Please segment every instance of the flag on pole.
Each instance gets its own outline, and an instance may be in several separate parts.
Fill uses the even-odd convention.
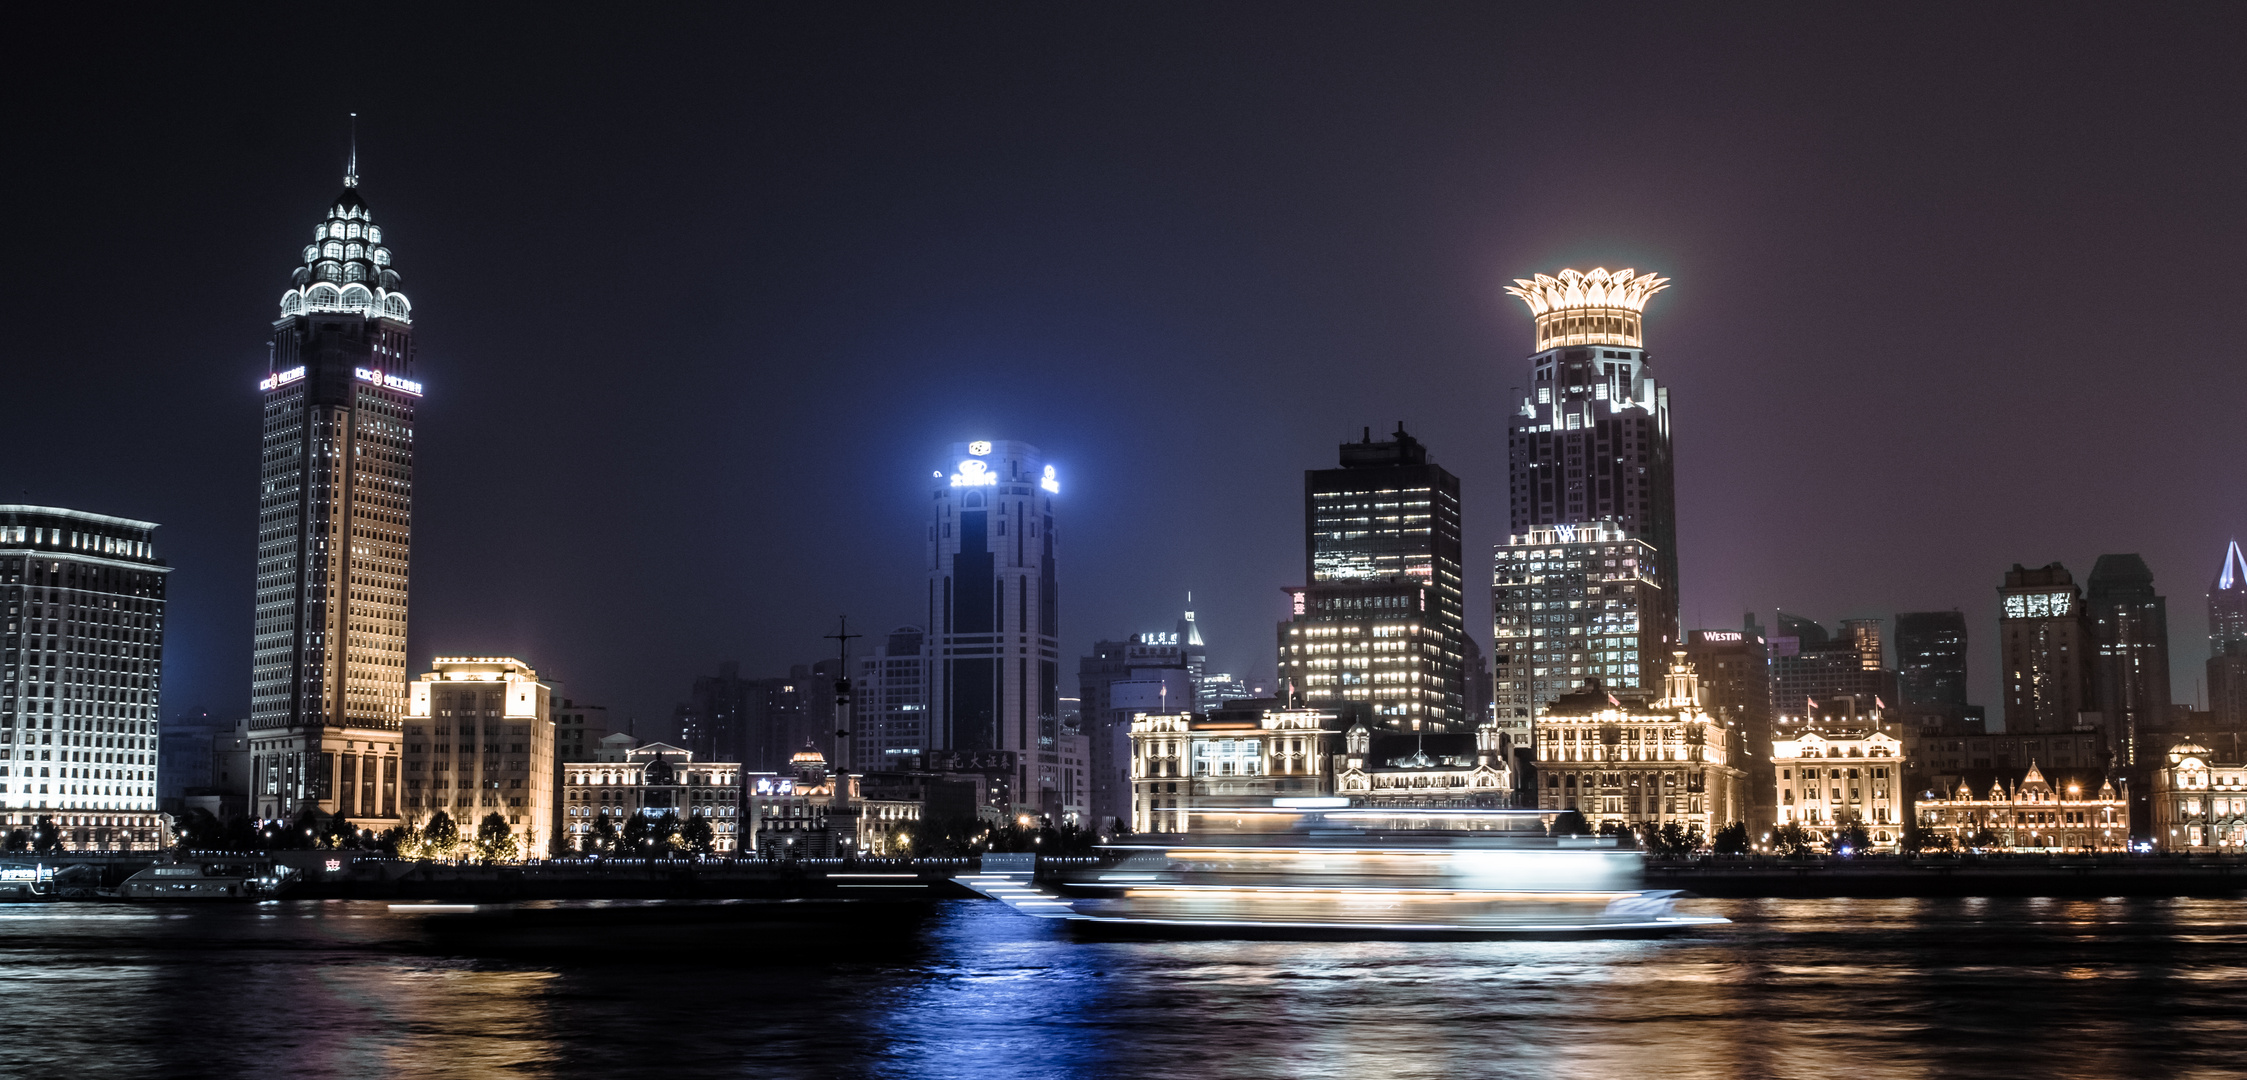
[[[1818,709],[1818,705],[1815,700],[1806,696],[1806,712],[1814,712]]]
[[[1875,702],[1876,708],[1884,711],[1886,707],[1879,696],[1875,695]]]

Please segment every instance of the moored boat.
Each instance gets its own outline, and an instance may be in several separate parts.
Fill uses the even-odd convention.
[[[259,900],[276,898],[297,882],[296,872],[265,857],[235,856],[183,860],[150,866],[130,876],[118,887],[117,896],[129,900]]]

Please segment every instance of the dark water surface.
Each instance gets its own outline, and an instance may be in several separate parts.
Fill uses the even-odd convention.
[[[600,963],[565,954],[506,960],[455,955],[417,940],[413,925],[378,903],[318,902],[196,908],[69,904],[0,906],[0,1077],[150,1076],[1329,1077],[1820,1077],[2247,1077],[2247,902],[2200,900],[1694,901],[1737,924],[1672,940],[1545,943],[1084,943],[990,902],[944,905],[913,943],[830,963],[766,963],[674,946]]]

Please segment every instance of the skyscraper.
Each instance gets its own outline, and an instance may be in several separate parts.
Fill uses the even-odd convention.
[[[2239,544],[2234,540],[2229,543],[2217,576],[2211,586],[2208,596],[2208,618],[2211,654],[2222,654],[2234,643],[2247,644],[2247,555],[2243,555]]]
[[[74,849],[154,848],[170,841],[158,815],[157,765],[167,566],[155,555],[152,523],[52,507],[0,504],[0,586],[9,614],[0,648],[0,832],[26,829],[50,816],[65,846]]]
[[[1765,639],[1749,619],[1750,628],[1742,631],[1697,630],[1687,633],[1686,658],[1698,676],[1703,708],[1741,736],[1736,765],[1745,773],[1746,785],[1738,813],[1758,833],[1776,823],[1776,779],[1772,764],[1773,739],[1771,671]]]
[[[2139,762],[2141,736],[2168,726],[2171,694],[2165,599],[2154,591],[2153,575],[2141,557],[2134,554],[2109,554],[2098,557],[2086,584],[2085,617],[2091,628],[2095,653],[2089,657],[2091,705],[2100,712],[2117,763],[2127,768]]]
[[[1679,637],[1674,486],[1667,390],[1654,379],[1640,321],[1647,299],[1667,285],[1659,276],[1596,269],[1518,281],[1508,291],[1529,304],[1536,326],[1528,391],[1509,402],[1510,533],[1494,554],[1494,704],[1500,719],[1533,717],[1543,704],[1595,677],[1608,687],[1653,693]]]
[[[859,657],[852,727],[853,771],[866,772],[903,768],[930,749],[927,735],[925,631],[919,626],[900,626],[878,640],[867,655]]]
[[[2208,615],[2210,650],[2206,673],[2209,706],[2216,726],[2235,732],[2247,727],[2247,560],[2235,539],[2227,548],[2220,570],[2208,593]]]
[[[1047,802],[1033,782],[1037,765],[1059,763],[1058,613],[1053,502],[1060,489],[1054,466],[1045,464],[1037,447],[1022,442],[978,440],[951,446],[952,472],[936,472],[928,537],[927,611],[931,736],[943,750],[1012,754],[1010,801],[1032,813]]]
[[[2005,696],[2004,731],[2009,734],[2048,734],[2075,730],[2086,703],[2091,640],[2073,578],[2058,562],[2032,570],[2017,564],[2005,574],[2001,589],[2001,665]]]
[[[252,814],[285,819],[307,810],[330,815],[341,809],[339,767],[346,758],[396,776],[401,721],[406,711],[406,634],[415,407],[423,392],[413,375],[412,310],[383,237],[358,191],[355,159],[340,194],[302,252],[302,264],[281,297],[265,380],[252,698]],[[386,826],[394,803],[353,800],[348,816],[369,826]]]
[[[1293,618],[1281,625],[1278,646],[1279,673],[1294,703],[1335,712],[1347,727],[1356,722],[1401,730],[1466,731],[1461,525],[1458,478],[1430,461],[1426,448],[1400,426],[1390,439],[1341,444],[1339,468],[1305,472],[1306,578]]]
[[[1896,623],[1900,705],[1911,706],[1947,706],[1962,709],[1967,705],[1967,665],[1968,631],[1962,612],[1948,611],[1898,613]]]

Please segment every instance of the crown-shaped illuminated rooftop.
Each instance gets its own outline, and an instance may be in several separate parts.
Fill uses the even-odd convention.
[[[302,249],[302,264],[293,274],[292,287],[282,294],[278,311],[282,319],[311,312],[352,312],[411,324],[411,303],[401,289],[402,277],[392,264],[392,255],[359,192],[354,142],[342,189],[323,222],[316,226],[313,242]]]
[[[1556,276],[1538,274],[1529,280],[1519,279],[1504,291],[1522,299],[1535,315],[1538,352],[1559,346],[1603,344],[1642,348],[1641,315],[1650,296],[1667,287],[1668,279],[1626,268],[1615,272],[1597,268],[1589,272],[1563,270]]]
[[[2215,591],[2224,592],[2247,589],[2247,555],[2243,555],[2237,540],[2232,540],[2229,544],[2219,575],[2214,586]]]

